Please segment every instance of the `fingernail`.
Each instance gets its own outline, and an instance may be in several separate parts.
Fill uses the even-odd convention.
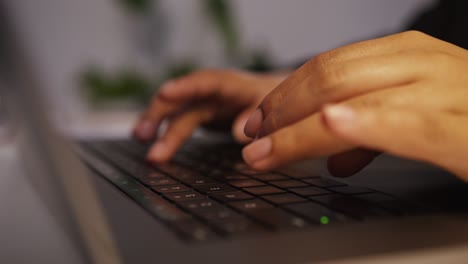
[[[168,95],[172,92],[174,85],[175,82],[173,81],[169,81],[167,82],[161,86],[160,90],[159,88],[159,93],[161,94]]]
[[[157,162],[165,160],[167,149],[166,143],[162,142],[158,142],[152,147],[147,156],[147,159],[151,161],[155,161]]]
[[[244,132],[246,136],[253,138],[257,135],[263,121],[263,113],[261,109],[257,109],[248,119],[244,128]]]
[[[136,131],[137,135],[140,139],[147,140],[151,139],[154,135],[155,131],[155,128],[154,123],[148,120],[142,120],[138,125]]]
[[[353,109],[350,107],[342,105],[334,105],[330,106],[326,106],[323,111],[326,121],[331,121],[337,124],[342,125],[352,125],[353,123],[356,119],[356,115]]]
[[[249,164],[252,164],[268,157],[270,154],[272,150],[272,142],[271,138],[267,137],[268,138],[263,138],[248,145],[243,151],[243,157],[245,161]]]

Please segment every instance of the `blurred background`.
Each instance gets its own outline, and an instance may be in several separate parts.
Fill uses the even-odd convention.
[[[121,136],[127,134],[138,113],[164,80],[205,67],[241,68],[258,71],[265,71],[297,64],[320,52],[352,42],[401,31],[415,14],[435,2],[431,0],[235,0],[43,0],[22,0],[18,1],[7,1],[21,37],[46,88],[45,94],[53,119],[59,127],[68,132],[80,136]]]

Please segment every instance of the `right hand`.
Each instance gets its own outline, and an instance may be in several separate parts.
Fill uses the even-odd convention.
[[[168,121],[168,125],[163,135],[160,134],[147,155],[148,160],[158,163],[169,161],[184,141],[188,139],[196,128],[201,125],[214,125],[227,122],[232,123],[232,133],[237,142],[246,143],[250,140],[243,134],[244,126],[249,116],[256,108],[265,95],[275,88],[287,75],[281,74],[259,74],[230,70],[203,70],[166,82],[160,89],[158,94],[154,97],[148,109],[142,114],[133,131],[134,136],[139,140],[148,142],[155,138],[163,121]]]
[[[243,149],[244,160],[256,170],[271,170],[301,160],[339,154],[330,165],[337,166],[339,173],[331,171],[335,176],[349,176],[365,166],[379,151],[403,157],[433,163],[454,173],[464,180],[468,180],[468,167],[465,162],[468,146],[467,134],[468,100],[468,52],[464,49],[416,31],[410,31],[381,38],[348,45],[319,55],[305,64],[284,81],[263,100],[259,108],[246,124],[246,135],[260,139]]]

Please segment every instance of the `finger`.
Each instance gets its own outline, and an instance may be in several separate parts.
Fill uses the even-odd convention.
[[[307,159],[321,157],[353,149],[355,145],[349,143],[335,136],[326,130],[320,118],[319,114],[314,114],[292,125],[283,128],[272,134],[255,141],[243,149],[243,157],[246,162],[255,169],[262,170],[269,170],[289,164],[293,162]]]
[[[216,71],[206,70],[193,73],[189,75],[172,80],[165,83],[161,88],[159,92],[159,96],[171,100],[190,100],[209,97],[217,93],[217,89],[221,85],[221,81],[224,75],[222,71]]]
[[[355,149],[345,152],[333,155],[327,159],[327,164],[328,170],[333,176],[338,177],[346,177],[354,175],[360,171],[377,157],[380,153],[372,150],[364,149],[358,148],[360,149]]]
[[[252,141],[252,139],[248,137],[244,134],[244,128],[248,118],[255,110],[253,107],[246,110],[245,110],[236,117],[233,123],[232,130],[233,137],[234,137],[237,142],[244,144]]]
[[[338,65],[333,65],[329,67],[321,69],[317,68],[301,83],[298,86],[290,88],[295,90],[284,97],[282,101],[274,105],[266,98],[262,103],[261,108],[264,118],[261,128],[260,136],[271,133],[280,128],[293,123],[307,116],[320,110],[325,103],[338,102],[367,93],[374,91],[412,83],[422,78],[426,75],[436,70],[432,64],[424,63],[430,55],[423,52],[415,51],[413,52],[401,52],[389,55],[351,60]]]
[[[138,139],[142,141],[149,141],[153,139],[156,135],[161,121],[169,115],[179,111],[182,106],[180,103],[177,103],[166,101],[157,96],[152,100],[152,101],[146,111],[142,113],[133,130],[133,135]]]
[[[323,116],[330,131],[336,136],[353,144],[383,151],[399,156],[433,163],[460,175],[466,175],[466,168],[463,168],[464,160],[463,150],[468,148],[468,140],[465,133],[467,119],[465,115],[436,111],[430,112],[412,108],[401,109],[385,108],[355,108],[345,105],[327,106],[323,112]]]
[[[249,100],[257,92],[256,89],[248,89],[239,94],[239,87],[244,87],[249,84],[254,79],[258,76],[246,72],[230,70],[204,70],[170,81],[163,86],[159,92],[160,97],[173,101],[178,101],[197,100],[216,97],[220,95],[226,98],[230,98],[234,100],[243,101]],[[260,89],[262,87],[254,87]]]
[[[210,71],[206,70],[195,73],[169,81],[162,85],[158,93],[153,99],[149,107],[141,116],[134,129],[134,134],[136,138],[144,141],[148,141],[155,137],[157,131],[160,123],[164,118],[178,111],[188,102],[210,97],[216,94],[219,85],[219,81],[223,75],[221,71]]]
[[[202,123],[208,122],[212,117],[212,112],[207,108],[199,108],[197,109],[182,113],[177,116],[172,118],[163,136],[152,146],[147,155],[147,160],[157,163],[161,163],[169,161],[180,147],[192,134],[195,129]]]

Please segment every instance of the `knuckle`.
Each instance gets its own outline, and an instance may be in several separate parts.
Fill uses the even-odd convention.
[[[423,65],[431,66],[436,68],[438,72],[446,73],[452,69],[454,64],[457,63],[456,57],[449,53],[441,50],[412,50],[408,52],[408,55],[413,57],[419,63],[423,63]]]
[[[275,108],[279,105],[286,95],[286,89],[282,89],[281,87],[278,87],[269,94],[261,103],[259,107],[262,111],[264,116],[268,116],[271,112],[273,112]]]
[[[333,87],[338,85],[344,81],[349,75],[350,70],[349,67],[346,67],[346,63],[338,65],[332,62],[332,57],[331,53],[327,53],[317,56],[314,62],[314,69],[317,79],[319,86],[326,87]]]
[[[442,69],[446,68],[452,63],[453,59],[453,55],[443,51],[433,51],[425,57],[429,57],[430,61],[437,63],[437,65],[441,66]]]
[[[441,125],[438,121],[437,117],[430,115],[422,115],[417,117],[418,121],[418,126],[421,133],[421,139],[428,144],[436,145],[442,143],[447,137],[445,129]]]
[[[429,36],[428,35],[420,31],[416,30],[411,30],[407,31],[400,33],[400,36],[404,38],[405,39],[415,39],[419,40],[421,39],[425,39]]]
[[[331,52],[325,52],[320,54],[315,57],[310,61],[310,66],[308,67],[311,67],[310,71],[314,72],[319,76],[326,76],[331,64]]]

